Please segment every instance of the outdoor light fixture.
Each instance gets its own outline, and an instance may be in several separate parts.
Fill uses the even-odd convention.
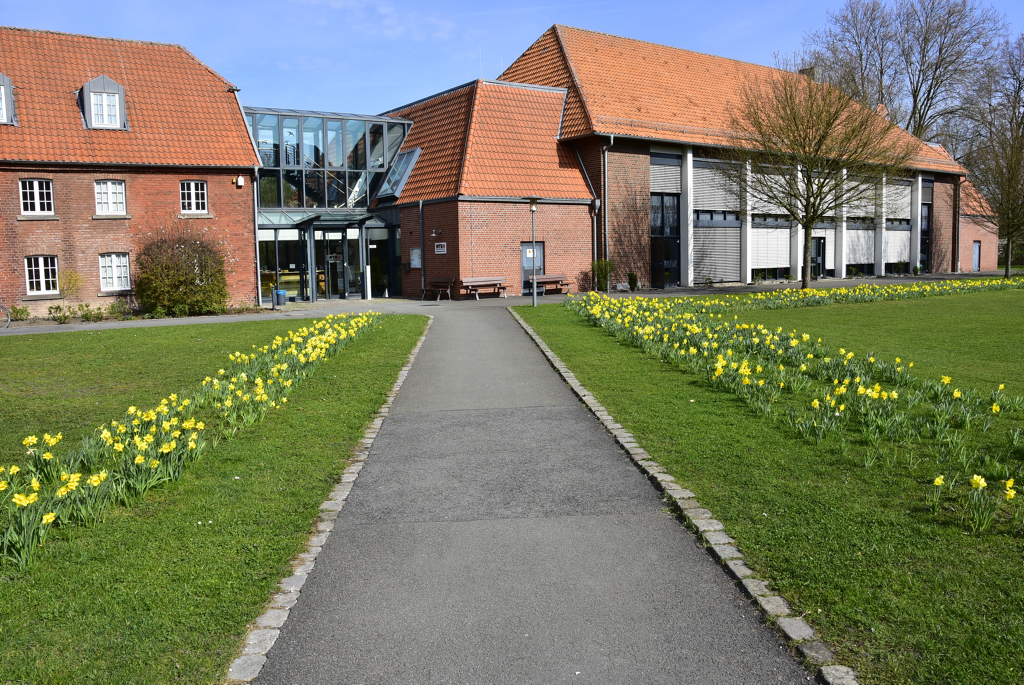
[[[535,219],[538,203],[541,198],[537,196],[529,196],[522,199],[528,200],[530,204],[531,218],[531,226],[532,248],[531,256],[532,276],[531,290],[533,307],[537,307],[536,278],[536,265],[537,257],[535,227]]]

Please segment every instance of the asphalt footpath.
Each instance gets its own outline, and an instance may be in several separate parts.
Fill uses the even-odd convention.
[[[664,510],[660,496],[550,366],[504,307],[481,301],[417,310],[437,317],[338,519],[255,683],[653,683],[806,683],[810,679],[779,638],[686,528]]]

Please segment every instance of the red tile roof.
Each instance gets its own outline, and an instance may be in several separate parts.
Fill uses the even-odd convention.
[[[701,145],[732,146],[734,134],[730,132],[731,107],[750,78],[770,76],[775,70],[764,66],[556,24],[544,34],[498,78],[505,80],[568,88],[568,93],[563,138],[594,134],[610,134]],[[920,152],[912,164],[917,169],[964,174],[964,169],[947,155],[920,141]]]
[[[180,46],[5,27],[0,27],[0,72],[12,80],[18,126],[0,125],[0,160],[13,161],[162,165],[252,167],[258,162],[232,85]],[[124,87],[128,130],[86,129],[76,91],[98,75],[105,75]]]
[[[414,125],[402,149],[422,148],[422,152],[398,202],[403,203],[462,195],[484,197],[521,197],[533,195],[562,199],[590,199],[591,195],[575,154],[570,147],[560,144],[557,139],[565,100],[565,90],[489,81],[477,81],[388,113],[413,120]]]

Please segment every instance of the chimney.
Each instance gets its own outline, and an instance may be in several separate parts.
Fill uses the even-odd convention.
[[[879,103],[876,107],[876,113],[885,118],[888,118],[888,109],[884,103]]]
[[[799,71],[800,74],[806,76],[811,80],[817,82],[818,80],[817,75],[817,69],[816,65],[811,65],[811,66],[800,68]]]

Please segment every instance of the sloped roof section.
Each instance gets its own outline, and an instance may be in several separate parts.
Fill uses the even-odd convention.
[[[0,71],[13,81],[18,126],[0,126],[0,159],[8,161],[74,163],[247,167],[259,164],[231,84],[181,46],[6,27],[0,27]],[[77,93],[84,84],[103,74],[125,88],[127,129],[86,129]]]
[[[572,85],[578,91],[579,105],[586,116],[571,116],[568,106],[565,121],[562,138],[591,134],[610,134],[702,145],[733,146],[736,134],[730,130],[731,108],[750,79],[770,77],[776,70],[769,67],[556,24],[510,66],[502,76],[523,82],[550,85],[559,78],[556,58],[548,55],[555,49],[560,51]],[[912,163],[916,169],[963,174],[963,169],[946,155],[921,142],[919,154]]]
[[[483,197],[521,197],[533,195],[561,199],[589,199],[591,194],[574,152],[557,140],[565,101],[565,90],[493,81],[477,81],[388,113],[413,120],[414,124],[409,136],[403,144],[403,150],[419,147],[423,150],[398,200],[400,204],[460,195]]]
[[[401,203],[450,197],[456,195],[458,191],[468,130],[475,92],[475,84],[471,83],[453,89],[385,114],[414,121],[409,134],[403,143],[402,150],[420,148],[422,152],[403,189],[400,199]]]

